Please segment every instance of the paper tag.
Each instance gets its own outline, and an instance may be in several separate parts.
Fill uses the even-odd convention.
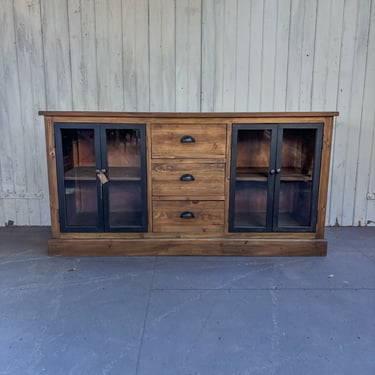
[[[108,180],[106,176],[103,172],[99,172],[97,175],[101,183],[102,184],[104,185],[105,184],[109,181]]]

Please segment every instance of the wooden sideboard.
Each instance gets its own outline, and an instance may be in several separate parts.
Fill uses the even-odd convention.
[[[327,242],[324,238],[324,229],[333,121],[338,112],[240,113],[149,113],[40,111],[45,120],[51,215],[52,237],[49,241],[49,253],[55,255],[254,255],[259,256],[326,255]]]

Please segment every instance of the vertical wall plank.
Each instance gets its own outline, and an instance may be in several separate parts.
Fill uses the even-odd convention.
[[[137,14],[136,4],[137,0],[125,0],[122,5],[122,24],[123,36],[122,34],[123,42],[122,50],[123,60],[123,68],[124,102],[123,106],[126,111],[137,111],[137,75],[136,73],[137,69],[136,46],[137,42],[136,31],[136,12]],[[148,30],[148,23],[147,25],[147,32]]]
[[[368,220],[375,222],[375,211],[368,210],[369,215],[367,218],[367,207],[374,206],[374,202],[366,199],[367,193],[375,190],[375,163],[371,164],[372,157],[374,158],[373,140],[375,139],[375,111],[374,107],[375,89],[375,5],[372,1],[368,10],[369,17],[369,28],[368,37],[364,35],[364,29],[362,36],[362,46],[358,47],[357,50],[363,47],[365,55],[364,80],[363,85],[364,87],[361,114],[361,124],[358,142],[358,148],[357,169],[355,185],[353,186],[355,203],[354,210],[354,224],[366,225]],[[360,22],[366,22],[365,18]],[[365,7],[363,13],[367,12]],[[373,176],[372,185],[370,182]]]
[[[318,6],[315,47],[312,97],[312,111],[319,111],[324,110],[331,111],[337,109],[337,99],[339,72],[340,63],[342,24],[343,20],[344,0],[333,0],[329,1],[323,0],[318,0]],[[328,203],[326,214],[326,223],[329,225],[334,225],[336,221],[336,215],[331,215],[330,206]],[[335,182],[332,178],[332,173],[333,169],[331,167],[330,172],[330,185],[328,191],[328,202],[331,202],[331,194],[333,189],[335,190]],[[334,142],[336,127],[333,128],[333,145],[331,155],[331,160],[333,159],[335,142]],[[332,199],[335,199],[333,191]]]
[[[263,36],[263,11],[264,2],[260,1],[252,0],[251,5],[251,19],[250,52],[249,75],[249,84],[248,111],[260,111],[261,103],[262,72]]]
[[[303,36],[301,54],[301,76],[300,85],[299,104],[298,109],[302,111],[310,111],[311,107],[313,68],[315,48],[315,38],[316,20],[317,0],[312,0],[305,2],[304,11]]]
[[[222,101],[220,86],[222,77],[222,70],[221,66],[222,58],[222,49],[223,37],[222,33],[223,19],[223,6],[224,2],[221,0],[203,0],[202,21],[202,94],[201,105],[202,111],[210,112],[216,110]]]
[[[333,182],[331,196],[335,198],[330,201],[331,222],[336,221],[343,226],[344,190],[347,159],[347,144],[349,127],[353,126],[350,122],[351,94],[353,68],[355,56],[355,38],[358,14],[357,3],[348,1],[350,2],[345,2],[344,11],[342,42],[341,40],[342,47],[340,63],[339,85],[338,96],[338,108],[340,111],[340,116],[336,122],[335,137],[335,143],[332,167],[332,178]]]
[[[337,104],[337,97],[340,59],[342,26],[343,18],[344,0],[318,0],[318,6],[315,47],[312,95],[312,111],[318,111],[325,110],[329,111],[336,110]]]
[[[123,107],[124,98],[123,81],[122,42],[122,33],[121,0],[95,0],[95,25],[96,53],[97,67],[96,67],[98,107],[99,110],[104,110],[121,111]]]
[[[69,50],[71,69],[71,80],[73,103],[73,110],[98,110],[98,104],[97,66],[96,56],[95,29],[95,2],[88,0],[68,0],[69,22],[70,52]]]
[[[8,112],[6,97],[6,92],[3,88],[0,92],[0,150],[3,150],[0,154],[0,193],[4,194],[6,190],[6,186],[11,180],[10,171],[11,173],[11,165],[9,155],[6,155],[5,150],[5,145],[9,136],[8,127],[6,129],[7,119],[7,110]],[[0,9],[0,40],[4,41],[4,43],[0,43],[0,80],[1,84],[5,89],[6,71],[6,56],[5,42],[7,35],[7,30],[9,30],[9,18],[10,16],[8,7],[2,6]],[[4,209],[5,202],[5,198],[0,199],[0,226],[4,226],[6,221]]]
[[[367,190],[366,193],[375,193],[375,111],[374,107],[375,89],[375,3],[371,2],[371,9],[370,27],[366,73],[366,78],[364,96],[364,101],[362,115],[362,122],[361,145],[358,166],[358,176],[366,176],[368,180]],[[364,224],[375,226],[375,201],[364,200],[363,195],[365,193],[362,187],[357,192],[356,196],[357,200],[356,205],[356,210],[357,220],[365,220]],[[372,131],[372,142],[370,135]],[[369,166],[367,171],[366,164]]]
[[[374,169],[375,161],[375,119],[374,121],[375,115],[372,119],[373,127],[373,136],[372,141],[371,152],[369,156],[370,164],[370,172],[368,190],[369,193],[375,193],[375,173]],[[366,208],[366,224],[370,226],[375,226],[375,201],[373,200],[371,201],[367,201]]]
[[[214,107],[215,84],[216,58],[216,40],[217,38],[215,18],[215,0],[203,0],[202,7],[202,59],[201,63],[202,75],[201,106],[201,110],[207,112],[213,111]]]
[[[45,172],[45,147],[42,120],[37,115],[38,110],[45,107],[43,59],[43,53],[41,33],[41,20],[40,7],[38,2],[30,2],[25,0],[17,2],[18,6],[15,9],[16,47],[19,77],[21,114],[21,124],[22,132],[20,142],[22,143],[25,155],[24,166],[23,165],[26,179],[26,186],[25,193],[28,193],[29,199],[24,199],[27,205],[27,212],[22,212],[17,222],[24,221],[24,224],[33,223],[40,224],[47,221],[45,217],[42,220],[41,213],[48,207],[46,203],[48,197],[44,197],[44,204],[40,204],[43,195],[43,191],[47,186],[42,183],[41,177]],[[31,138],[36,140],[30,143]]]
[[[16,54],[14,49],[15,41],[15,36],[13,18],[14,20],[12,1],[8,0],[3,2],[0,8],[0,35],[1,39],[0,48],[0,76],[2,89],[0,91],[0,122],[1,170],[1,191],[4,196],[15,191],[16,187],[16,183],[14,174],[18,156],[15,158],[14,150],[12,146],[13,142],[13,138],[12,129],[16,130],[21,120],[13,117],[18,115],[20,108],[18,92],[18,78]],[[16,221],[16,208],[14,199],[2,199],[2,219],[0,225],[4,225],[9,220]],[[11,113],[16,110],[16,113]]]
[[[72,109],[72,100],[70,55],[75,52],[70,50],[69,41],[69,26],[66,1],[56,1],[42,0],[42,27],[46,90],[46,101],[47,109],[58,110],[67,110]]]
[[[328,18],[326,13],[324,22],[329,24],[329,31],[328,38],[327,35],[322,35],[322,38],[327,38],[329,41],[328,48],[328,62],[327,60],[328,70],[327,75],[324,80],[326,81],[325,100],[323,108],[328,111],[335,110],[337,109],[337,98],[339,79],[340,60],[341,52],[341,38],[343,27],[344,0],[331,0],[331,6]],[[319,43],[317,40],[315,44],[319,49]],[[324,3],[325,0],[320,0],[320,3]]]
[[[262,81],[261,94],[260,109],[263,111],[272,111],[274,106],[274,95],[275,73],[275,68],[277,63],[276,58],[276,39],[278,8],[273,0],[266,0],[264,3],[263,26],[263,30],[262,67]]]
[[[278,9],[277,20],[276,54],[274,87],[273,90],[273,111],[284,111],[286,106],[286,92],[288,72],[288,60],[289,40],[290,8],[290,0],[279,0],[277,8]]]
[[[331,21],[332,23],[331,13],[332,1],[318,1],[316,33],[316,45],[314,57],[314,67],[312,83],[313,84],[312,91],[312,110],[321,110],[325,108],[326,92],[327,79],[328,75],[328,70],[330,66],[329,55]],[[327,22],[327,17],[329,17],[329,22]],[[335,74],[338,75],[338,69]],[[337,16],[337,20],[341,19]]]
[[[28,224],[28,207],[26,199],[15,199],[26,192],[25,159],[23,132],[23,127],[21,113],[21,108],[18,64],[16,33],[14,21],[15,16],[12,1],[8,0],[2,3],[2,20],[4,23],[2,30],[2,55],[7,57],[3,63],[3,81],[2,90],[4,93],[2,97],[2,101],[5,105],[5,110],[1,120],[4,128],[4,135],[2,152],[6,160],[4,174],[2,179],[3,191],[9,194],[9,198],[4,201],[4,215],[6,221],[10,220],[14,221],[16,225],[24,225]]]
[[[286,110],[291,111],[299,110],[300,96],[300,89],[302,61],[303,26],[304,16],[304,7],[306,2],[303,0],[291,0],[290,30],[290,36],[288,62],[287,94],[286,103]]]
[[[216,111],[234,111],[235,106],[236,60],[236,44],[235,42],[237,34],[236,30],[237,28],[237,0],[226,0],[224,4],[223,31],[223,46],[222,61],[223,70],[222,87],[222,101],[220,106],[217,106]]]
[[[175,1],[171,0],[153,0],[149,2],[150,42],[150,99],[150,109],[153,111],[174,111],[176,107],[176,98],[175,94],[176,82],[175,49]]]
[[[200,111],[201,67],[201,0],[181,0],[176,2],[176,111]]]
[[[137,107],[137,111],[150,111],[150,45],[149,36],[150,32],[149,25],[149,11],[148,0],[136,0],[136,23],[135,28],[136,54],[135,52],[136,60],[136,87]]]
[[[247,111],[248,99],[249,66],[250,54],[250,22],[251,2],[247,0],[238,0],[237,5],[237,15],[236,56],[235,104],[235,111]]]
[[[355,58],[353,64],[351,82],[351,103],[349,111],[349,125],[347,129],[346,160],[346,170],[344,183],[343,206],[343,210],[342,225],[358,225],[354,221],[354,212],[356,188],[356,184],[363,182],[357,179],[357,170],[359,151],[359,146],[361,127],[361,120],[363,96],[363,92],[365,81],[366,62],[369,25],[370,5],[370,1],[363,1],[358,3],[358,11],[354,50]]]
[[[122,10],[123,66],[124,108],[127,111],[150,111],[149,99],[150,95],[149,60],[149,27],[148,0],[126,0],[122,2]]]
[[[224,24],[225,20],[224,5],[225,1],[219,0],[214,2],[214,11],[213,15],[214,19],[215,41],[215,49],[210,53],[214,52],[214,66],[208,67],[210,69],[214,68],[214,72],[213,99],[213,111],[219,111],[222,106],[223,102],[223,75],[224,69],[223,64],[224,42]]]

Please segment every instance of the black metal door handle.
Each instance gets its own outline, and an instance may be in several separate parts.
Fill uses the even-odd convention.
[[[186,136],[183,136],[180,140],[181,143],[195,143],[195,138],[189,135],[184,135]]]
[[[189,211],[185,211],[180,214],[180,218],[185,219],[194,219],[195,217],[194,213]]]
[[[195,181],[195,179],[193,175],[189,174],[184,174],[180,177],[180,181],[187,181],[185,182]]]

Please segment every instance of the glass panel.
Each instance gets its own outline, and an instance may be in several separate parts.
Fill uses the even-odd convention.
[[[255,130],[241,129],[238,132],[236,160],[236,178],[234,210],[234,226],[249,227],[265,227],[267,223],[268,180],[270,160],[271,131],[266,129]]]
[[[278,227],[287,226],[311,226],[312,203],[313,185],[313,174],[315,159],[316,129],[284,129],[283,133],[282,150],[282,156],[280,178],[280,191],[279,200]]]
[[[109,188],[109,225],[111,228],[118,227],[133,227],[142,225],[142,207],[141,196],[142,198],[141,185],[139,182],[131,182],[115,181],[114,183],[110,183]]]
[[[266,227],[267,199],[267,182],[255,181],[237,181],[236,184],[235,205],[234,210],[235,214],[234,219],[234,227]]]
[[[108,187],[109,195],[109,227],[117,227],[142,226],[142,213],[143,209],[142,198],[141,159],[141,146],[140,131],[135,129],[106,129],[107,154],[108,174],[109,183]]]
[[[65,213],[65,226],[96,226],[97,222],[97,187],[95,169],[96,164],[95,159],[95,152],[94,129],[61,129],[64,175]]]

